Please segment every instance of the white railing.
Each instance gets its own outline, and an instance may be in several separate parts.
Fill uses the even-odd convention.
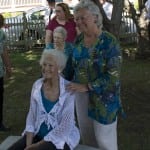
[[[25,15],[25,13],[23,18],[12,18],[8,20],[5,26],[4,30],[7,36],[7,44],[9,47],[9,49],[23,49],[27,50],[30,48],[38,47],[42,47],[44,46],[45,32],[45,22],[43,18],[34,20],[27,19]]]
[[[122,14],[122,17],[120,29],[120,36],[119,34],[120,38],[120,41],[124,44],[137,43],[138,38],[137,37],[137,30],[136,25],[133,20],[130,16],[131,15],[127,12],[125,10]]]
[[[39,47],[44,46],[45,32],[45,22],[41,15],[40,18],[33,20],[26,18],[26,17],[25,13],[23,18],[13,18],[6,21],[6,28],[4,29],[7,35],[8,39],[8,44],[10,48],[11,49],[15,49],[22,48],[26,49],[37,46]],[[136,43],[137,41],[137,34],[136,27],[133,21],[127,13],[125,13],[127,12],[123,13],[122,22],[120,29],[120,33],[119,38],[120,36],[120,42],[123,44]]]
[[[39,4],[43,4],[43,0],[0,0],[0,6],[1,8],[6,7],[10,7],[23,6],[30,5]]]

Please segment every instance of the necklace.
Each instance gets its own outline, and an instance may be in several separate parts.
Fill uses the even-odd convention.
[[[98,38],[101,33],[100,29],[97,33],[91,35],[87,34],[84,35],[83,43],[86,48],[92,48],[95,44],[96,43],[97,43]]]

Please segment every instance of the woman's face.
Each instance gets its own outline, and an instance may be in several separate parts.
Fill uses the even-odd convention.
[[[56,62],[53,57],[49,56],[47,56],[44,61],[42,65],[42,74],[45,79],[52,79],[58,75],[58,67],[56,63]]]
[[[95,24],[96,20],[96,16],[92,15],[92,13],[86,9],[82,8],[83,9],[80,9],[74,14],[77,27],[78,27],[81,32],[88,32],[93,30],[93,27],[95,27],[96,23]]]
[[[63,7],[58,6],[57,5],[55,9],[56,15],[56,17],[59,19],[65,19],[65,13],[63,9],[61,8]]]
[[[65,40],[62,34],[58,32],[55,32],[53,36],[54,42],[54,47],[57,48],[62,47],[62,45],[64,45]]]

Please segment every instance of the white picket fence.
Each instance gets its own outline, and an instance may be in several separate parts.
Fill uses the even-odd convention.
[[[12,50],[19,49],[23,49],[27,50],[31,48],[42,48],[44,47],[45,31],[45,22],[43,18],[39,19],[32,20],[32,21],[26,18],[25,13],[23,18],[13,18],[8,20],[8,22],[6,19],[6,28],[4,28],[5,31],[7,35],[8,39],[7,43],[10,49]],[[122,22],[120,30],[120,35],[119,35],[121,43],[126,44],[136,43],[137,41],[137,34],[136,27],[133,21],[129,16],[127,13],[124,13],[122,18]]]
[[[29,20],[25,17],[25,13],[23,18],[12,18],[8,20],[5,21],[7,21],[4,30],[7,36],[7,44],[9,47],[9,49],[14,50],[20,48],[18,49],[23,49],[27,50],[31,48],[39,48],[44,47],[45,31],[45,22],[43,18],[41,19]]]

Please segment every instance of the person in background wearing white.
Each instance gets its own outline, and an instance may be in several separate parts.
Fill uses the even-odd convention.
[[[99,0],[99,1],[102,5],[108,19],[111,20],[111,19],[112,14],[113,6],[110,2],[108,2],[105,0]]]
[[[147,16],[146,16],[150,21],[150,0],[147,0],[145,4],[146,12],[147,12]]]
[[[48,5],[50,10],[49,15],[49,21],[53,18],[51,17],[55,17],[53,16],[54,12],[55,4],[55,0],[47,0]]]
[[[145,4],[146,12],[146,19],[148,22],[148,31],[149,41],[150,39],[150,0],[147,0]]]

